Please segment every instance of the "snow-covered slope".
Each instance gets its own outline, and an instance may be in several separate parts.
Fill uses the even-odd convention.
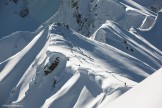
[[[154,23],[150,28],[146,29],[136,29],[134,30],[134,34],[140,35],[147,40],[156,47],[161,50],[162,50],[162,43],[161,42],[162,38],[161,33],[162,35],[162,28],[161,30],[162,26],[161,23],[162,25],[162,11],[159,11],[158,16],[157,16],[155,21],[154,22]]]
[[[36,29],[44,22],[54,14],[55,14],[58,9],[60,4],[60,0],[1,0],[0,3],[0,38],[1,38],[10,34],[13,32],[20,31],[32,31]]]
[[[111,103],[106,105],[106,104],[100,107],[101,108],[131,108],[129,107],[134,108],[161,108],[162,104],[161,102],[162,100],[162,84],[161,86],[162,79],[158,76],[162,76],[162,68],[161,68],[152,75],[147,78],[136,86],[127,92]]]
[[[0,29],[5,29],[0,31],[0,35],[4,33],[8,34],[14,31],[18,31],[0,39],[0,107],[46,108],[92,108],[105,107],[114,102],[118,102],[118,97],[129,90],[131,91],[142,88],[142,92],[146,91],[145,83],[137,84],[139,83],[157,70],[162,67],[161,36],[161,11],[158,14],[150,10],[147,6],[141,5],[131,0],[49,0],[8,0],[0,1],[0,3],[2,10]],[[19,12],[13,15],[13,9],[19,10],[23,9],[23,13]],[[5,23],[4,15],[8,16],[7,19],[12,23]],[[149,77],[155,82],[161,78]],[[14,24],[23,24],[15,27]],[[154,97],[157,94],[151,93]],[[31,20],[28,22],[23,22],[26,20]],[[32,32],[26,31],[25,30],[32,30]],[[36,28],[41,24],[41,25],[37,30]],[[151,82],[146,80],[147,84]],[[157,101],[160,101],[160,95]],[[130,98],[126,97],[125,101]],[[158,34],[158,38],[154,36]],[[162,74],[154,75],[152,76],[157,76]],[[10,29],[9,24],[12,25]],[[23,30],[22,32],[16,30]],[[159,89],[159,95],[161,89]],[[120,97],[125,97],[124,95]]]
[[[93,39],[101,42],[106,43],[119,49],[137,58],[138,58],[146,63],[150,66],[151,66],[155,69],[159,69],[161,67],[162,63],[162,57],[161,59],[162,52],[158,49],[155,47],[145,39],[139,35],[135,35],[125,29],[116,23],[111,21],[108,21],[100,27],[91,37]]]
[[[22,105],[26,108],[36,108],[41,106],[45,107],[56,107],[60,108],[67,105],[67,108],[76,107],[96,107],[103,102],[104,99],[111,101],[145,78],[155,71],[154,70],[153,67],[149,66],[144,62],[112,46],[95,41],[87,38],[70,29],[70,30],[65,27],[61,25],[54,24],[53,26],[47,27],[40,32],[27,46],[18,53],[0,64],[1,73],[0,74],[0,96],[4,99],[0,101],[1,105],[7,104],[8,105]],[[50,70],[52,65],[57,58],[59,58],[58,66],[54,69]],[[47,75],[48,71],[52,72]],[[40,101],[33,101],[38,100]]]
[[[1,62],[7,59],[17,53],[21,50],[34,38],[37,33],[39,33],[39,31],[35,32],[15,32],[11,34],[10,35],[5,37],[1,39],[0,40],[0,52],[1,50],[0,57],[0,62]]]
[[[161,8],[162,10],[162,1],[160,0],[148,0],[146,1],[142,0],[144,1],[140,0],[132,0],[139,4],[151,10],[151,11],[158,12]]]
[[[84,35],[89,36],[95,32],[106,20],[111,20],[116,22],[123,26],[124,28],[128,29],[133,26],[136,27],[140,27],[141,24],[145,18],[146,17],[152,18],[155,19],[155,16],[156,14],[146,9],[140,5],[132,1],[126,0],[123,1],[119,0],[63,0],[57,13],[52,17],[45,23],[42,25],[46,25],[49,24],[53,22],[60,22],[70,26],[73,29]]]

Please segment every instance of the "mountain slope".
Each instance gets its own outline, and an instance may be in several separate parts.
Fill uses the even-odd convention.
[[[140,35],[156,47],[161,50],[162,50],[162,46],[161,42],[162,38],[161,33],[162,35],[161,26],[162,20],[161,22],[162,18],[162,11],[159,11],[158,16],[157,16],[155,21],[154,22],[154,23],[150,28],[146,29],[136,29],[134,30],[134,34]]]
[[[111,101],[126,91],[138,82],[139,82],[154,72],[154,69],[142,61],[123,52],[116,48],[106,44],[101,44],[100,42],[94,41],[83,36],[72,30],[68,29],[62,25],[53,24],[53,26],[47,27],[40,32],[28,45],[17,54],[5,61],[0,64],[1,73],[0,77],[1,81],[0,86],[0,95],[5,100],[1,100],[1,105],[6,104],[18,105],[22,105],[27,108],[29,107],[33,108],[42,106],[45,107],[62,107],[57,103],[62,103],[63,105],[67,105],[67,107],[75,107],[88,106],[97,107],[106,97],[111,99]],[[59,62],[58,66],[54,69],[47,75],[48,70],[49,70],[56,59],[59,58]],[[66,100],[68,98],[71,104]],[[80,93],[86,96],[79,95]],[[86,100],[89,103],[85,104]],[[80,101],[84,99],[84,102]],[[16,65],[11,65],[14,63]],[[36,101],[33,100],[40,100]]]
[[[0,14],[1,12],[0,19],[0,29],[1,27],[0,34],[0,38],[4,38],[3,37],[8,35],[14,32],[19,31],[33,31],[38,28],[41,24],[42,23],[43,23],[48,19],[54,14],[55,14],[58,9],[60,4],[60,0],[1,0],[0,3]]]
[[[24,73],[28,68],[35,58],[38,55],[42,48],[43,42],[45,43],[46,41],[45,35],[47,38],[47,33],[43,31],[42,31],[23,49],[21,51],[0,64],[1,75],[0,76],[0,84],[1,90],[0,88],[1,93],[1,97],[3,97],[3,100],[0,101],[1,104],[6,101],[6,100],[10,94],[10,93],[12,90],[10,89],[13,89],[21,78]],[[43,37],[43,32],[45,36]],[[42,36],[41,38],[38,37]],[[9,86],[4,86],[7,85]],[[40,41],[42,42],[39,42]],[[34,46],[36,47],[33,47]]]
[[[101,42],[106,43],[119,49],[141,60],[148,64],[148,65],[153,67],[154,69],[158,69],[160,68],[162,63],[162,59],[161,56],[162,52],[159,50],[145,39],[139,35],[135,35],[125,29],[118,24],[114,22],[110,21],[108,21],[100,27],[91,37],[93,39]]]
[[[144,1],[138,0],[132,0],[134,1],[139,4],[140,4],[145,7],[155,12],[157,12],[162,8],[162,4],[161,0],[155,0],[157,1],[153,0]]]
[[[162,97],[161,95],[162,91],[162,87],[160,83],[162,78],[158,77],[162,75],[162,68],[161,68],[152,75],[150,76],[140,83],[138,85],[127,92],[114,101],[108,105],[103,106],[100,108],[108,108],[106,107],[115,108],[120,108],[118,107],[127,108],[145,108],[151,108],[155,107],[157,108],[161,108],[162,105],[161,100],[162,102]],[[141,98],[143,99],[138,99]],[[129,101],[128,99],[129,97]]]
[[[148,17],[152,19],[155,19],[156,14],[138,4],[132,1],[126,0],[123,1],[119,0],[73,0],[63,0],[57,13],[53,15],[50,19],[46,21],[43,25],[47,25],[54,22],[58,22],[63,23],[70,26],[73,29],[84,35],[88,36],[87,37],[92,35],[100,26],[108,20],[110,20],[114,21],[118,23],[123,27],[127,29],[128,29],[133,26],[136,27],[136,28],[141,26],[141,24],[145,18],[146,17]]]
[[[137,100],[135,94],[139,94],[140,89],[144,95],[147,95],[146,85],[158,80],[160,81],[159,74],[153,75],[157,78],[152,78],[144,83],[140,84],[140,82],[151,75],[157,70],[162,67],[161,36],[161,12],[157,13],[150,10],[147,6],[141,5],[131,0],[49,0],[4,0],[0,2],[2,6],[2,16],[0,17],[2,24],[1,32],[9,34],[11,32],[18,31],[0,39],[0,107],[46,108],[90,108],[106,107],[114,103],[118,103],[129,101],[128,97],[123,95],[123,100],[121,101],[119,96],[128,91],[134,98],[130,99],[130,102],[134,106],[133,99]],[[5,24],[4,22],[9,19],[13,27],[16,23],[21,24],[12,29],[10,29],[9,23]],[[147,105],[147,101],[150,99],[148,94],[148,99],[145,100],[143,105]],[[14,9],[18,9],[18,13],[13,14]],[[161,88],[156,90],[159,95],[161,91]],[[9,16],[5,20],[3,15]],[[151,95],[156,96],[157,94],[152,92]],[[161,101],[158,96],[156,102]],[[152,0],[147,3],[151,6]],[[25,30],[31,30],[34,32],[23,31]],[[28,22],[23,22],[26,20],[31,20]],[[41,25],[37,30],[36,28],[41,24]],[[152,87],[158,87],[152,84]],[[150,87],[149,85],[150,90],[155,90]],[[23,8],[23,12],[19,11]],[[153,103],[152,107],[156,107]],[[130,92],[134,90],[133,94]],[[159,3],[158,8],[160,5],[160,0]],[[46,19],[47,21],[43,23]]]

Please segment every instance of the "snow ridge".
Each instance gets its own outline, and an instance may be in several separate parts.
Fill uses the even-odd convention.
[[[6,30],[0,32],[3,35],[0,41],[0,107],[12,107],[19,106],[25,108],[80,108],[107,108],[105,107],[116,108],[118,104],[122,108],[128,107],[137,108],[136,104],[142,108],[150,108],[154,107],[159,108],[161,107],[161,92],[160,79],[162,63],[161,34],[161,13],[160,9],[162,1],[158,0],[154,5],[151,0],[146,3],[141,1],[136,0],[132,1],[128,0],[54,0],[25,0],[21,1],[17,0],[12,0],[10,1],[0,1],[0,8],[3,8],[2,16],[4,15],[13,16],[12,25],[23,22],[23,24],[14,29],[5,29],[10,26],[4,24],[3,22],[1,26]],[[26,7],[27,6],[29,10],[23,12],[23,15],[29,13],[20,20],[18,20],[21,16],[12,13],[10,9],[17,8],[22,5]],[[139,95],[148,97],[143,99],[138,98]],[[58,6],[50,9],[52,3]],[[6,20],[2,17],[0,17],[0,22]],[[152,97],[153,96],[157,101],[151,101]],[[50,6],[47,10],[43,10],[46,6]],[[152,6],[156,8],[157,12],[151,8]],[[34,31],[33,30],[40,25],[40,27]],[[11,35],[3,37],[7,33]],[[5,7],[4,4],[10,2]],[[24,29],[22,25],[27,26]],[[29,20],[30,24],[26,25]],[[42,13],[40,12],[42,8]],[[31,30],[34,32],[29,32]]]

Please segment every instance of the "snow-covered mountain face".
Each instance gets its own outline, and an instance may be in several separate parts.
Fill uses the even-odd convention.
[[[146,1],[136,0],[132,0],[139,4],[155,12],[157,12],[161,10],[162,8],[162,4],[161,0],[152,0]]]
[[[0,3],[0,29],[1,27],[0,34],[0,38],[1,38],[12,33],[12,32],[21,31],[32,31],[36,29],[44,22],[54,14],[55,14],[58,9],[60,4],[60,0],[1,0]]]
[[[122,101],[128,100],[133,90],[136,95],[140,94],[138,89],[144,88],[141,92],[145,93],[149,80],[144,83],[137,85],[143,80],[160,68],[162,67],[162,37],[161,24],[162,16],[160,12],[162,0],[144,2],[137,0],[132,1],[130,0],[7,0],[2,0],[0,3],[0,12],[3,14],[0,17],[0,37],[1,35],[0,44],[0,107],[12,107],[16,106],[26,108],[99,108],[106,108],[110,103],[110,107],[114,105],[114,103],[122,103]],[[159,78],[160,74],[158,74],[151,78],[152,81],[160,84]],[[128,91],[128,95],[118,99],[118,97]],[[133,97],[130,101],[132,105],[136,98],[134,94]],[[160,95],[160,89],[158,89],[156,93]],[[153,97],[159,96],[152,93]],[[156,104],[160,103],[161,101],[157,100]],[[137,103],[141,103],[139,98]],[[134,88],[135,84],[138,86]],[[148,102],[146,100],[141,102]],[[160,104],[158,108],[162,107]],[[157,72],[160,73],[161,69]],[[4,35],[9,35],[5,37]]]
[[[158,77],[162,75],[162,68],[159,69],[159,70],[152,75],[147,78],[135,87],[134,88],[127,92],[123,95],[110,104],[109,105],[105,103],[104,105],[100,106],[100,108],[106,107],[115,108],[120,108],[118,107],[125,108],[138,108],[136,107],[141,108],[151,108],[155,107],[157,108],[161,108],[162,104],[160,101],[162,101],[162,96],[158,94],[161,94],[162,90],[162,85],[158,82],[161,82],[162,81],[160,77]],[[142,100],[139,99],[139,96],[142,97]],[[128,99],[129,97],[129,101]]]
[[[106,22],[106,20],[111,20],[116,22],[120,24],[125,28],[128,29],[133,26],[137,28],[138,26],[139,28],[141,24],[147,15],[148,19],[155,19],[155,13],[151,12],[148,10],[132,1],[111,0],[63,0],[59,9],[58,13],[56,14],[46,22],[48,24],[55,21],[57,22],[61,22],[67,24],[75,30],[84,35],[89,36],[93,34],[102,24]],[[150,21],[148,25],[152,25]]]

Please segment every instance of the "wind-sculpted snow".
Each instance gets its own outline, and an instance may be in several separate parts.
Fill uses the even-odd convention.
[[[106,43],[115,47],[137,58],[141,60],[150,66],[154,69],[159,69],[161,67],[162,63],[162,52],[152,45],[146,40],[143,37],[131,34],[131,33],[123,28],[119,25],[114,22],[110,21],[108,21],[100,27],[92,36],[91,38],[101,42]]]
[[[5,61],[1,63],[0,64],[0,72],[1,70],[0,77],[0,97],[4,99],[1,99],[0,101],[1,106],[8,98],[13,91],[14,91],[15,87],[21,79],[30,66],[36,57],[42,49],[42,46],[44,46],[47,40],[48,32],[48,30],[44,29],[36,36],[35,37],[26,47],[16,54]],[[34,74],[33,72],[32,75]]]
[[[53,90],[56,87],[55,83],[62,82],[62,75],[63,77],[66,71],[65,70],[67,60],[68,60],[65,55],[60,54],[62,53],[52,52],[48,52],[47,56],[43,62],[42,63],[43,65],[36,67],[35,75],[32,80],[28,82],[28,87],[27,91],[20,91],[22,95],[23,94],[25,95],[23,96],[19,96],[18,99],[12,104],[16,104],[23,105],[24,108],[28,108],[29,107],[34,108],[38,108],[43,104],[47,97],[48,98],[53,92],[54,94]],[[59,56],[59,63],[57,67],[53,70],[52,71],[50,74],[46,75],[45,74],[45,67],[48,66],[47,63],[50,64],[52,64],[56,58],[58,58]],[[14,92],[9,99],[7,103],[8,103],[12,102],[15,97],[15,96]],[[17,89],[20,85],[16,87],[16,91]],[[36,100],[39,100],[37,103]]]
[[[135,31],[135,34],[142,36],[144,38],[160,50],[162,50],[162,43],[161,42],[162,38],[161,33],[162,35],[162,28],[161,30],[162,26],[161,23],[162,25],[162,11],[159,11],[158,16],[157,15],[156,19],[152,25],[149,29],[137,29],[133,30]]]
[[[158,86],[160,81],[160,74],[156,74],[147,79],[138,86],[141,81],[148,77],[162,66],[161,37],[161,11],[158,15],[146,6],[153,6],[150,4],[152,0],[146,5],[141,5],[129,0],[64,0],[60,1],[56,0],[27,0],[22,6],[26,5],[28,2],[29,10],[23,8],[23,12],[20,12],[20,17],[25,18],[20,21],[29,20],[30,24],[24,22],[26,28],[31,27],[28,25],[33,25],[31,29],[35,28],[37,21],[40,21],[47,19],[52,14],[57,12],[34,32],[25,32],[25,31],[13,33],[6,37],[0,39],[0,107],[46,108],[107,108],[110,103],[110,108],[115,108],[115,106],[111,107],[111,105],[118,105],[122,108],[134,106],[135,101],[144,108],[149,105],[152,108],[161,108],[161,104],[158,104],[161,100],[160,94],[161,90]],[[6,3],[10,2],[14,4],[6,4],[11,9],[16,6],[20,6],[23,1],[11,0],[7,2],[1,0],[0,3]],[[56,5],[60,3],[60,9],[56,12]],[[14,16],[11,24],[17,23]],[[153,96],[157,101],[151,101],[151,96]],[[26,30],[22,26],[18,26],[22,30]],[[138,97],[139,94],[147,98]],[[160,2],[155,6],[160,7]],[[44,6],[49,8],[44,11]],[[9,33],[10,29],[8,27],[9,32],[4,30],[4,32]],[[4,10],[3,14],[8,15]],[[120,95],[126,92],[123,96]],[[12,16],[14,14],[8,13]],[[162,72],[160,69],[158,73]],[[157,103],[159,106],[155,107]],[[9,12],[8,8],[5,7]]]
[[[0,64],[1,71],[0,76],[1,80],[0,87],[0,94],[3,99],[1,102],[1,106],[8,105],[21,105],[25,108],[37,108],[41,106],[45,108],[50,107],[54,107],[61,108],[65,106],[68,108],[75,107],[97,107],[101,104],[106,102],[108,103],[112,101],[119,96],[131,88],[139,82],[155,71],[151,66],[148,66],[145,62],[138,59],[114,47],[107,44],[103,44],[99,42],[89,39],[82,35],[62,25],[54,24],[44,29],[23,49],[18,53],[4,62]]]
[[[0,62],[4,61],[20,51],[21,50],[28,44],[29,44],[29,43],[35,36],[36,35],[40,32],[39,31],[37,32],[15,32],[12,34],[1,39],[0,40],[0,52],[1,50],[0,55]]]
[[[73,29],[84,35],[89,36],[93,34],[100,26],[108,20],[110,20],[114,21],[118,23],[123,27],[127,29],[131,28],[132,26],[136,27],[136,28],[141,26],[141,24],[145,18],[145,17],[154,18],[155,18],[155,13],[153,13],[143,7],[138,4],[134,4],[136,3],[132,1],[109,0],[84,0],[80,1],[76,0],[63,0],[57,13],[42,25],[46,25],[55,22],[60,22],[70,26]]]

